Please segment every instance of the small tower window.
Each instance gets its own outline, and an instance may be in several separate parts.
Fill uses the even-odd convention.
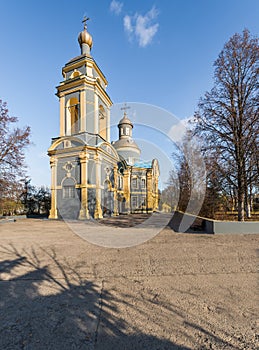
[[[80,72],[76,70],[71,74],[71,77],[70,78],[72,79],[80,76]]]
[[[126,128],[125,129],[125,133],[128,137],[130,134],[130,132],[128,127]]]
[[[67,121],[67,134],[74,134],[79,132],[80,126],[80,117],[79,106],[79,102],[77,98],[70,98],[67,104],[67,117],[66,115]]]
[[[146,187],[146,179],[142,178],[141,181],[141,187],[144,188]]]

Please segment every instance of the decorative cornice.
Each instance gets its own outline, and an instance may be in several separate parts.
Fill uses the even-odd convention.
[[[99,97],[103,97],[110,106],[112,105],[112,102],[108,94],[100,85],[95,78],[90,78],[85,75],[81,75],[80,79],[63,81],[60,85],[56,87],[57,91],[56,96],[61,97],[66,94],[75,92],[83,90],[90,86],[92,86],[96,93],[98,93]]]
[[[62,68],[62,72],[66,73],[70,71],[78,68],[85,64],[86,65],[87,63],[91,63],[97,72],[100,77],[104,82],[107,87],[108,83],[108,82],[106,78],[101,70],[97,64],[94,59],[89,56],[83,56],[80,60],[73,62],[73,60],[70,64],[69,62]]]

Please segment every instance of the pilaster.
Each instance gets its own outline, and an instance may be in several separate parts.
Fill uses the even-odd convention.
[[[51,208],[50,212],[49,219],[58,219],[57,204],[57,192],[56,188],[57,184],[57,159],[53,157],[50,158],[51,174]]]
[[[147,174],[147,212],[152,212],[153,208],[153,196],[152,179],[152,175],[151,171],[148,171]]]
[[[101,205],[101,189],[100,185],[101,173],[101,161],[99,156],[97,155],[95,156],[96,172],[96,200],[94,216],[95,219],[103,218],[103,215]]]
[[[117,167],[115,167],[113,168],[114,180],[114,193],[113,191],[114,199],[114,203],[113,216],[117,216],[119,215],[118,208],[118,196],[117,192],[118,186],[118,180]]]
[[[81,167],[81,207],[79,215],[79,219],[82,220],[89,219],[88,200],[87,184],[88,170],[88,161],[89,155],[85,153],[83,153],[79,155]]]
[[[158,177],[156,177],[155,180],[155,201],[154,208],[155,210],[158,209],[159,205],[159,200],[158,185]]]
[[[124,186],[124,190],[125,204],[125,208],[127,212],[128,213],[132,212],[131,211],[130,194],[131,192],[130,183],[130,171],[131,170],[127,169],[125,170],[124,171],[124,182],[123,180]]]

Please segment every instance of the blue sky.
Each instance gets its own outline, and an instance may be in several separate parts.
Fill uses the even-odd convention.
[[[59,136],[59,106],[55,88],[62,79],[61,68],[66,62],[80,53],[77,37],[82,28],[81,18],[86,15],[91,18],[87,27],[93,38],[94,43],[92,51],[93,56],[109,81],[108,92],[114,103],[135,102],[156,106],[171,113],[178,119],[186,119],[192,115],[201,96],[212,87],[213,64],[224,44],[233,34],[247,28],[256,36],[259,32],[259,0],[176,0],[144,1],[134,0],[128,1],[94,0],[48,0],[42,1],[22,0],[0,0],[1,19],[0,24],[1,54],[0,77],[0,98],[8,103],[10,114],[19,117],[19,125],[31,125],[33,145],[27,151],[28,174],[32,179],[34,184],[50,185],[50,174],[48,158],[46,152],[50,144],[51,137]],[[165,138],[165,142],[161,141],[159,147],[165,158],[162,162],[162,173],[161,184],[166,181],[168,169],[164,167],[170,156],[170,142]],[[149,124],[154,125],[154,118],[160,118],[152,116]],[[139,114],[137,122],[143,117]],[[147,131],[147,136],[153,135]],[[144,151],[144,157],[148,156]]]

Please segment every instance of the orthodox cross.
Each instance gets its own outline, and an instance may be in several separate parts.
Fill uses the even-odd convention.
[[[87,24],[86,23],[89,19],[90,21],[90,18],[85,16],[84,15],[82,23],[84,24],[84,29],[88,28],[87,27]]]
[[[128,107],[126,103],[123,105],[125,106],[120,109],[123,110],[124,110],[124,116],[126,116],[127,112],[126,114],[126,110],[131,108],[129,105]]]

